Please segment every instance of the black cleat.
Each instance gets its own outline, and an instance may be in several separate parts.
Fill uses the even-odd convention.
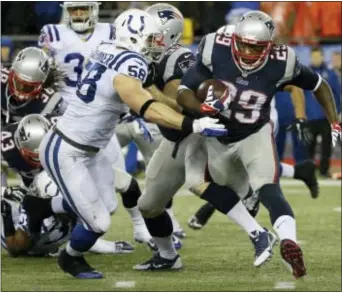
[[[295,165],[295,169],[294,178],[297,179],[302,180],[306,185],[309,188],[310,192],[312,198],[317,198],[319,194],[319,186],[316,175],[316,166],[314,162],[312,161],[306,161],[299,164]]]
[[[162,258],[159,253],[156,253],[151,259],[141,264],[139,264],[133,267],[134,270],[143,271],[147,271],[168,270],[178,270],[182,268],[182,263],[179,255],[177,255],[174,259],[170,260],[168,259]]]
[[[95,270],[86,262],[83,256],[77,257],[70,256],[66,251],[67,250],[62,250],[58,258],[58,264],[61,269],[65,272],[70,274],[74,277],[80,279],[99,279],[103,278],[103,274],[102,273]]]

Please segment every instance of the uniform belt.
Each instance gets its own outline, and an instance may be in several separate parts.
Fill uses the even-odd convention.
[[[58,131],[57,127],[54,127],[53,130],[56,133],[67,143],[80,150],[88,152],[92,152],[97,153],[100,149],[96,147],[92,146],[84,145],[78,143],[72,140],[66,136],[59,130]]]

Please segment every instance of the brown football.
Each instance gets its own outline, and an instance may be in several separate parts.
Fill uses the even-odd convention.
[[[224,83],[218,80],[213,79],[209,79],[201,83],[201,84],[197,90],[196,97],[202,102],[204,102],[206,98],[208,89],[210,85],[213,85],[214,91],[214,97],[216,97],[218,99],[222,97],[227,87]]]

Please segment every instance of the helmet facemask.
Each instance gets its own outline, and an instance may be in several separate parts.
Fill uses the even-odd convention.
[[[26,101],[31,100],[40,96],[43,86],[43,82],[34,82],[25,80],[22,78],[20,78],[19,74],[16,73],[14,69],[12,69],[9,74],[8,84],[9,86],[9,91],[10,93],[16,101]]]
[[[64,9],[65,9],[66,19],[69,25],[75,32],[80,33],[86,33],[96,25],[98,18],[98,3],[94,2],[79,2],[81,3],[73,2],[68,2],[63,5]]]
[[[245,38],[240,38],[237,34],[233,33],[232,38],[232,47],[233,55],[235,60],[241,68],[248,71],[253,70],[257,68],[263,64],[267,59],[272,47],[273,41],[257,41]]]
[[[37,151],[32,151],[29,149],[25,148],[21,148],[19,151],[22,157],[28,164],[35,168],[40,168],[42,167],[40,162],[38,149]]]

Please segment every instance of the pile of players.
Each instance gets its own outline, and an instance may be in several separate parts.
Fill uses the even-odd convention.
[[[341,131],[331,91],[325,80],[320,76],[298,62],[293,50],[285,45],[279,46],[274,44],[274,24],[269,16],[259,11],[247,12],[233,28],[227,26],[202,38],[196,57],[186,48],[179,44],[183,29],[183,16],[179,10],[168,4],[155,4],[145,10],[131,9],[120,14],[113,24],[98,22],[99,3],[93,2],[64,2],[63,7],[66,17],[63,24],[44,26],[38,42],[39,48],[30,47],[19,52],[10,68],[2,68],[2,161],[22,178],[22,186],[2,187],[1,210],[3,221],[2,244],[12,256],[28,254],[57,256],[59,268],[79,279],[102,278],[103,274],[90,266],[84,258],[84,252],[111,253],[133,253],[134,247],[125,241],[106,241],[100,237],[110,229],[111,216],[118,206],[115,191],[121,194],[123,204],[132,219],[134,240],[145,243],[155,252],[151,259],[135,266],[135,270],[182,269],[181,259],[177,251],[185,234],[172,213],[172,198],[183,185],[206,202],[209,215],[216,209],[239,225],[248,235],[255,251],[254,266],[262,266],[272,255],[272,249],[279,238],[281,256],[292,268],[294,277],[299,278],[306,274],[302,251],[297,242],[295,217],[279,185],[279,163],[274,145],[272,124],[270,117],[273,96],[277,90],[290,90],[299,109],[304,97],[301,89],[314,91],[316,97],[324,109],[331,124],[334,146],[341,140]],[[141,192],[137,181],[125,172],[121,148],[131,140],[135,141],[143,154],[147,165],[144,191]],[[313,197],[317,197],[319,191],[312,162],[307,162],[303,165],[295,166],[295,177],[304,181],[309,188]],[[210,86],[202,103],[195,94],[201,84],[210,79],[222,80],[228,89],[225,95],[218,98],[213,95],[214,85]],[[277,235],[263,227],[254,218],[259,210],[259,202],[269,211],[271,223]],[[305,136],[304,112],[299,111],[295,126],[301,138]],[[194,227],[199,226],[194,218],[190,223]]]

